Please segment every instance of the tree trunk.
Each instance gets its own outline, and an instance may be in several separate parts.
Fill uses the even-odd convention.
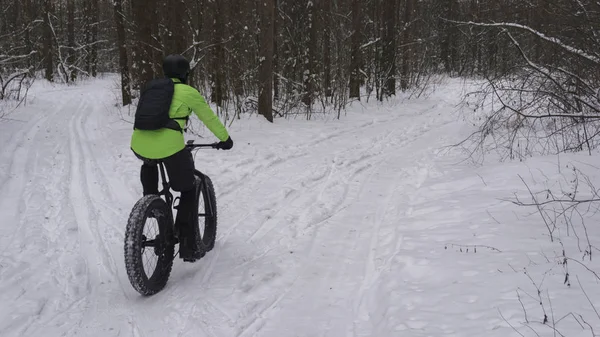
[[[266,118],[269,122],[273,122],[272,107],[272,85],[273,73],[274,17],[274,0],[261,0],[259,5],[260,21],[260,46],[259,57],[260,61],[259,66],[259,93],[258,112]]]
[[[92,2],[95,0],[84,0],[83,2],[84,10],[83,8],[84,20],[84,26],[85,42],[87,54],[85,60],[86,61],[85,66],[87,73],[91,75],[92,71],[93,54],[92,47],[92,43],[94,42],[92,30],[94,25],[93,20],[93,9]]]
[[[232,77],[233,89],[234,94],[238,97],[242,96],[244,92],[243,74],[244,74],[243,64],[245,59],[243,56],[244,52],[244,45],[245,41],[241,37],[234,41],[231,47],[232,51],[228,56],[231,61],[229,63],[229,76]],[[230,10],[231,15],[230,16],[233,20],[229,26],[228,35],[231,36],[239,36],[245,31],[242,22],[244,12],[242,11],[241,6],[242,0],[233,0]]]
[[[223,64],[225,60],[225,56],[223,43],[224,37],[224,33],[222,9],[222,1],[217,0],[217,1],[212,2],[213,11],[212,12],[213,16],[212,20],[213,24],[212,26],[213,46],[214,51],[212,60],[213,64],[211,74],[212,74],[211,102],[216,103],[217,106],[221,107],[225,98]]]
[[[412,49],[410,45],[412,36],[412,28],[411,21],[413,16],[414,6],[414,0],[406,0],[406,5],[404,15],[404,31],[402,40],[404,45],[403,49],[402,66],[401,87],[403,91],[407,90],[410,85],[411,70],[412,56]]]
[[[54,65],[53,60],[53,44],[52,46],[53,37],[52,28],[50,19],[52,14],[52,0],[44,0],[44,9],[43,13],[44,27],[43,52],[44,58],[45,74],[45,78],[49,81],[53,81],[53,69]]]
[[[361,18],[360,7],[361,0],[352,0],[352,33],[351,44],[350,89],[349,98],[357,98],[360,100],[360,42]]]
[[[99,7],[98,0],[91,0],[91,10],[90,21],[92,25],[91,30],[91,42],[92,44],[90,52],[90,64],[91,76],[95,77],[97,76],[98,56],[98,35],[99,15]]]
[[[74,0],[67,0],[67,37],[69,49],[68,56],[68,63],[70,64],[75,62],[75,49],[74,51],[75,45],[75,5]],[[69,81],[75,81],[77,77],[77,73],[76,69],[71,69]]]
[[[384,25],[385,25],[383,42],[383,67],[385,83],[383,87],[384,95],[388,97],[396,94],[396,82],[395,78],[396,74],[396,42],[397,20],[398,11],[397,0],[386,0],[384,10]],[[404,66],[403,68],[402,81],[404,81],[407,75],[404,71]],[[407,10],[408,7],[411,0],[407,0]],[[406,54],[403,58],[403,62],[406,56]]]
[[[132,0],[132,8],[134,15],[134,20],[137,26],[137,43],[135,43],[136,49],[134,57],[134,61],[136,65],[135,73],[137,74],[137,83],[139,88],[143,88],[146,83],[154,78],[153,58],[154,54],[153,46],[152,25],[151,21],[154,17],[154,15],[148,13],[148,10],[153,10],[155,4],[155,0]]]
[[[443,33],[441,44],[441,55],[440,55],[446,71],[451,74],[457,71],[457,67],[458,49],[457,49],[459,34],[455,24],[451,23],[444,23],[440,28]],[[451,20],[459,20],[458,11],[458,5],[457,0],[445,0],[444,9],[444,13],[445,17]]]
[[[24,12],[23,15],[23,22],[22,24],[23,28],[27,27],[33,19],[34,15],[31,0],[23,0],[22,3]],[[34,51],[34,45],[31,40],[31,36],[32,28],[30,27],[25,29],[23,38],[23,42],[26,48],[28,54]],[[32,69],[31,72],[34,72],[33,68],[35,64],[34,57],[29,57],[31,58],[27,58],[27,67]]]
[[[468,66],[471,76],[480,69],[479,59],[480,49],[480,43],[477,39],[478,31],[474,30],[470,30],[470,60],[467,58],[466,62],[470,63],[470,66]],[[471,0],[470,5],[470,13],[471,21],[476,22],[479,20],[479,13],[478,2],[475,0]]]
[[[122,102],[123,106],[131,104],[130,78],[126,45],[126,40],[124,24],[124,15],[122,9],[122,0],[113,0],[115,22],[117,33],[117,41],[119,53],[119,62],[121,77],[121,82]]]
[[[325,92],[326,97],[332,97],[332,89],[331,66],[331,34],[332,24],[324,24],[322,28],[324,33],[323,42],[323,48],[324,54],[323,59],[324,75],[323,84]],[[322,0],[323,3],[322,22],[328,22],[324,19],[331,17],[331,0]]]
[[[163,2],[162,7],[163,20],[165,28],[162,38],[165,55],[182,53],[186,47],[186,26],[187,18],[183,9],[185,8],[185,4],[182,0]]]
[[[280,72],[279,65],[281,55],[280,54],[278,48],[279,27],[280,23],[278,9],[278,0],[274,0],[274,15],[273,47],[273,74],[274,72],[273,81],[273,92],[274,100],[278,100],[280,97],[280,85],[279,78],[276,73]]]
[[[459,31],[456,25],[451,25],[449,30],[450,34],[449,40],[450,58],[450,67],[451,71],[455,73],[459,71],[458,65],[459,61],[459,51],[458,47],[459,43]],[[450,6],[451,14],[451,18],[459,19],[458,14],[459,10],[458,5],[459,7],[458,0],[451,0]]]
[[[308,22],[309,38],[307,42],[307,47],[305,56],[306,62],[306,67],[303,74],[304,78],[304,96],[303,101],[308,108],[308,118],[310,118],[311,107],[315,96],[316,86],[315,84],[317,76],[317,31],[319,26],[318,24],[317,7],[315,4],[315,0],[309,2],[308,6]]]

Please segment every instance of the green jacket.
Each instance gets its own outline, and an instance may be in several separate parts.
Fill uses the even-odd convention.
[[[206,102],[203,96],[194,88],[185,84],[175,85],[169,113],[170,118],[182,118],[190,116],[192,109],[197,116],[220,141],[224,141],[228,139],[229,135],[224,126]],[[135,129],[131,138],[131,149],[140,156],[150,159],[160,159],[168,157],[184,149],[185,145],[184,137],[182,133],[178,131],[164,128],[159,130],[141,130]],[[185,120],[176,119],[183,129],[185,126]],[[175,82],[180,82],[180,79],[171,79]]]

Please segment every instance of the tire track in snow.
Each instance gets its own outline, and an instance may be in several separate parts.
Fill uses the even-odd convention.
[[[317,215],[318,217],[306,216],[299,222],[307,224],[294,234],[296,238],[300,235],[311,237],[307,256],[311,256],[316,242],[317,232],[320,226],[330,220],[350,204],[348,196],[350,188],[350,182],[368,173],[377,167],[377,163],[363,163],[371,158],[383,156],[384,149],[374,154],[369,153],[373,148],[381,146],[385,149],[389,148],[390,144],[384,144],[397,130],[393,130],[378,138],[375,142],[368,141],[366,145],[359,145],[360,150],[353,148],[342,152],[350,156],[342,156],[338,154],[332,161],[325,182],[321,181],[316,191],[316,196],[311,197],[313,189],[310,189],[301,196],[308,197],[308,208],[321,202],[326,191],[330,191],[338,186],[342,186],[342,192],[338,194],[331,204],[324,203],[320,209],[326,209],[326,213]],[[301,263],[299,270],[292,282],[283,289],[267,307],[259,310],[250,321],[244,324],[244,326],[236,336],[256,335],[266,323],[268,316],[289,293],[299,279],[309,267],[310,257],[305,262]],[[267,232],[258,237],[255,230],[249,240],[261,239]],[[289,200],[280,201],[280,205],[289,205]],[[311,235],[307,235],[307,231],[311,231]],[[362,183],[357,189],[362,189]],[[340,246],[339,251],[343,250]],[[339,168],[343,170],[338,172]]]
[[[88,235],[97,236],[93,250],[97,253],[88,255],[88,260],[98,261],[96,268],[96,274],[103,273],[107,281],[96,282],[92,287],[98,291],[90,291],[89,297],[93,302],[93,307],[86,306],[85,312],[78,325],[76,334],[82,333],[92,325],[124,325],[114,321],[106,321],[106,316],[102,319],[95,318],[95,313],[100,312],[113,311],[113,315],[121,316],[131,323],[129,325],[135,335],[144,336],[148,335],[147,331],[159,329],[166,323],[163,319],[157,321],[151,318],[156,314],[151,308],[165,303],[158,298],[166,299],[166,291],[152,298],[142,299],[137,303],[133,303],[135,309],[131,310],[132,303],[122,303],[122,300],[135,299],[137,295],[130,286],[127,279],[119,277],[124,271],[124,267],[117,263],[113,252],[117,252],[118,256],[122,256],[121,243],[123,239],[118,239],[119,232],[117,225],[121,223],[124,229],[128,212],[122,212],[117,217],[116,210],[108,208],[105,204],[117,202],[112,181],[106,176],[105,169],[96,157],[95,150],[106,153],[100,145],[92,151],[93,142],[90,137],[96,137],[93,132],[98,114],[94,114],[94,108],[85,106],[79,110],[83,111],[79,118],[73,120],[75,133],[72,134],[72,141],[80,146],[74,152],[78,154],[79,168],[84,173],[79,175],[80,194],[90,207],[89,211],[85,214],[80,214],[80,218],[92,220],[89,224]],[[87,100],[88,104],[94,104],[94,99]],[[120,286],[115,287],[114,279]],[[115,217],[107,215],[115,213]],[[113,236],[107,234],[113,231]],[[85,198],[86,194],[92,198]],[[105,202],[96,203],[101,200]],[[113,221],[118,219],[118,223]]]
[[[24,190],[25,190],[28,173],[34,168],[31,166],[32,160],[31,155],[32,149],[42,144],[37,144],[33,141],[39,132],[42,125],[48,121],[50,114],[46,113],[40,117],[22,132],[16,132],[21,137],[9,143],[5,149],[6,153],[12,153],[6,173],[0,184],[0,213],[3,214],[4,220],[13,218],[19,226],[16,228],[8,226],[10,229],[9,235],[3,235],[3,239],[8,238],[7,243],[14,242],[15,236],[20,233],[22,224],[20,220],[23,209]],[[3,248],[0,255],[4,255],[10,244],[2,244]],[[66,103],[62,103],[58,109],[63,108]]]
[[[243,161],[244,164],[236,167],[237,168],[251,166],[250,170],[243,173],[241,177],[224,185],[224,189],[222,192],[218,192],[217,198],[220,199],[229,195],[240,188],[255,181],[247,178],[252,177],[256,179],[256,176],[267,170],[272,170],[276,168],[280,165],[290,161],[302,158],[308,155],[308,152],[294,153],[295,152],[283,157],[279,157],[272,153],[260,159],[268,161],[265,163],[261,163],[254,165],[248,165],[256,162],[255,158],[247,161]],[[262,182],[269,178],[266,176],[259,182]],[[223,173],[227,173],[227,169],[226,171]]]
[[[370,242],[369,244],[367,260],[365,264],[364,278],[363,279],[358,290],[358,300],[354,310],[357,313],[361,315],[361,318],[368,319],[368,312],[365,311],[363,304],[366,291],[371,288],[381,270],[377,271],[375,267],[375,255],[379,241],[379,233],[383,222],[389,209],[395,193],[399,188],[398,183],[401,177],[407,178],[406,171],[402,170],[396,174],[392,184],[389,186],[384,203],[376,210],[374,217]]]
[[[102,227],[111,223],[113,231],[118,233],[117,227],[109,221],[105,221],[105,215],[112,213],[110,208],[100,207],[95,202],[102,200],[111,200],[113,195],[102,171],[91,149],[90,141],[87,136],[88,130],[86,126],[90,121],[89,116],[95,117],[94,108],[89,109],[88,103],[94,104],[94,100],[88,100],[89,93],[82,91],[83,95],[74,95],[62,102],[70,105],[75,114],[68,116],[70,120],[66,126],[59,112],[64,109],[55,109],[55,119],[59,126],[49,125],[51,129],[70,131],[64,142],[68,153],[66,174],[68,178],[65,203],[58,212],[58,216],[63,218],[73,211],[72,218],[64,220],[77,223],[75,228],[79,233],[79,253],[85,262],[85,267],[81,270],[88,273],[86,289],[87,293],[63,310],[36,323],[37,329],[66,315],[72,320],[80,323],[71,329],[79,330],[86,326],[98,324],[94,313],[108,309],[110,298],[114,299],[114,287],[110,286],[112,280],[116,278],[120,285],[121,291],[116,292],[117,296],[127,298],[129,294],[118,276],[120,271],[115,262],[105,234],[108,227]],[[63,295],[51,297],[54,300],[68,300],[70,296],[68,292]],[[76,279],[70,278],[66,280],[62,277],[56,280],[60,283],[69,282],[73,283]],[[82,316],[77,318],[73,318],[75,309],[79,313],[74,316]],[[71,264],[60,267],[73,268]],[[104,296],[99,296],[99,292],[104,292]],[[50,144],[54,140],[50,138]],[[36,159],[40,155],[36,153]],[[55,145],[60,148],[60,144]],[[45,153],[40,149],[40,153]]]
[[[348,194],[359,197],[361,191],[372,185],[370,181],[377,172],[383,172],[383,166],[390,158],[390,153],[394,157],[408,153],[400,149],[404,148],[417,141],[422,130],[412,125],[399,129],[396,124],[393,129],[380,136],[375,137],[375,141],[370,141],[366,144],[362,143],[355,147],[346,150],[344,155],[338,155],[333,163],[337,162],[336,169],[340,169],[335,176],[336,180],[324,186],[320,193],[331,192],[331,187],[343,184],[351,191],[332,195],[343,196],[341,200],[334,198],[327,199],[325,203],[331,207],[325,207],[328,211],[321,216],[313,217],[301,234],[308,238],[310,247],[303,255],[308,256],[296,269],[295,278],[289,286],[281,287],[273,303],[266,308],[260,310],[249,323],[244,323],[240,335],[244,336],[255,335],[264,328],[266,324],[276,322],[276,320],[271,319],[280,303],[291,293],[302,293],[302,289],[311,288],[318,294],[324,295],[330,293],[327,283],[330,278],[340,278],[352,271],[351,267],[341,265],[339,260],[325,265],[332,266],[326,269],[326,275],[320,275],[317,289],[312,288],[312,283],[304,285],[309,278],[305,278],[306,272],[313,269],[312,265],[318,260],[322,253],[338,255],[349,261],[364,261],[363,249],[359,244],[360,240],[350,239],[335,243],[346,226],[335,219],[340,212],[359,201],[343,194]],[[351,230],[349,236],[359,237],[356,231],[374,234],[372,228],[361,226],[357,229]],[[323,225],[335,221],[339,224],[335,228]],[[352,326],[347,326],[345,332],[351,334],[354,330]],[[347,312],[352,324],[353,309]],[[352,256],[359,254],[355,259],[347,256],[349,252],[353,252]],[[336,280],[333,284],[344,284],[343,280]],[[316,242],[327,243],[326,246],[317,245]],[[319,197],[313,199],[313,204],[317,204]],[[402,133],[401,137],[395,138],[398,133]],[[297,283],[302,276],[302,283]],[[332,296],[331,300],[339,300]]]
[[[89,97],[92,95],[86,94],[83,98],[83,106],[76,125],[76,132],[77,140],[85,160],[83,165],[85,176],[85,187],[87,191],[86,195],[94,195],[96,198],[104,196],[103,209],[112,211],[115,215],[119,216],[122,214],[106,203],[108,202],[115,202],[113,191],[104,171],[90,147],[87,132],[85,125],[90,116],[94,116],[94,108],[89,108],[89,102],[95,102]],[[98,238],[97,241],[103,254],[103,266],[107,267],[112,279],[116,279],[120,286],[126,297],[127,293],[119,267],[105,238],[109,238],[113,237],[115,241],[121,243],[123,238],[124,228],[120,228],[113,224],[111,219],[106,219],[106,215],[94,203],[90,197],[89,205],[96,216],[94,230],[95,234]],[[120,236],[112,235],[107,235],[106,227],[101,232],[101,223],[108,225]],[[92,176],[100,181],[94,181],[90,173],[95,174]],[[98,198],[93,200],[98,203]]]
[[[37,132],[29,138],[32,149],[25,159],[25,166],[21,172],[29,181],[22,187],[20,204],[23,208],[18,222],[26,225],[13,231],[12,247],[21,246],[19,260],[32,259],[36,264],[20,270],[30,271],[30,275],[11,275],[19,278],[22,287],[27,290],[27,301],[31,301],[36,296],[45,301],[36,315],[27,322],[21,333],[27,333],[33,329],[39,329],[83,303],[85,296],[81,294],[82,286],[89,290],[89,279],[81,276],[78,255],[74,253],[78,243],[71,241],[69,224],[73,222],[74,215],[70,213],[68,185],[65,191],[63,182],[69,178],[69,160],[68,137],[63,136],[64,130],[68,128],[60,115],[71,101],[63,99],[59,105],[48,105],[48,108],[42,111],[45,117],[36,128],[42,129],[46,132]],[[46,291],[39,293],[40,282],[50,283]],[[45,274],[47,278],[39,278]],[[22,236],[18,240],[15,236]]]
[[[96,164],[93,155],[85,138],[83,126],[91,111],[87,109],[86,95],[80,98],[76,114],[72,116],[69,125],[69,144],[71,165],[69,190],[70,204],[75,216],[80,240],[80,250],[86,263],[86,268],[89,275],[87,302],[79,323],[76,328],[78,334],[82,334],[91,326],[99,324],[95,313],[105,310],[116,303],[110,303],[118,296],[130,298],[121,280],[110,249],[105,240],[105,235],[100,229],[103,217],[99,210],[93,202],[104,193],[95,183],[90,173],[96,172],[92,167]],[[120,291],[115,292],[114,279],[119,285]]]
[[[260,224],[260,226],[255,229],[247,239],[248,241],[253,242],[261,239],[271,231],[274,229],[277,224],[274,220],[279,213],[286,209],[289,204],[305,196],[307,192],[311,192],[318,188],[319,185],[327,186],[335,169],[335,164],[332,164],[323,171],[322,173],[320,172],[301,182],[304,193],[297,193],[298,189],[293,189],[290,191],[284,193],[284,197],[278,201],[268,205],[263,209],[266,211],[271,211],[266,220]],[[325,187],[321,188],[321,193]]]
[[[255,214],[256,211],[250,210],[241,217],[222,235],[217,237],[217,243],[214,248],[216,248],[225,244],[233,233],[235,233],[239,226],[243,225],[250,216]],[[209,253],[210,258],[208,266],[202,274],[202,283],[207,283],[214,269],[214,266],[219,259],[221,251],[220,249],[214,249],[212,255]],[[326,170],[322,173],[318,173],[310,178],[308,186],[302,186],[310,188],[319,184],[328,174],[330,170]],[[290,197],[298,198],[302,196],[292,192],[286,194],[283,198],[288,201],[294,200]],[[255,234],[261,230],[265,225],[265,222],[262,222],[260,226],[254,230]],[[262,209],[269,209],[275,205],[267,203],[267,207],[263,204]],[[287,158],[297,159],[303,157],[292,154]],[[275,161],[279,164],[288,163],[286,160],[278,160],[276,157]],[[221,195],[217,197],[217,207],[219,207],[220,200],[222,199]],[[264,165],[273,170],[274,166],[268,165]],[[268,179],[267,175],[264,179]],[[252,241],[250,237],[248,240]]]
[[[217,248],[226,243],[230,237],[236,230],[239,226],[244,224],[244,220],[248,218],[253,212],[248,212],[243,216],[220,237],[217,238],[217,244],[214,250],[205,257],[208,261],[208,265],[194,276],[194,280],[201,276],[200,284],[206,284],[208,283],[216,265],[217,265],[221,254],[221,250]],[[328,176],[329,170],[315,175],[311,175],[308,188],[316,187],[322,180]],[[180,286],[175,285],[165,293],[170,294],[177,292]],[[285,197],[290,200],[294,193],[290,193]],[[256,231],[260,230],[263,226],[261,225]],[[297,198],[302,196],[302,194],[295,196]],[[217,205],[220,203],[217,200]],[[230,316],[227,313],[226,316]]]
[[[236,335],[237,337],[252,336],[256,336],[268,321],[270,313],[277,308],[280,302],[288,296],[291,291],[296,285],[298,281],[306,272],[310,266],[311,259],[306,257],[305,261],[301,262],[297,272],[291,283],[284,287],[275,298],[269,301],[269,305],[266,307],[253,314],[254,317],[247,323],[245,323],[241,330]],[[333,210],[331,214],[327,215],[323,218],[316,221],[309,221],[307,226],[302,230],[294,235],[296,237],[300,235],[305,235],[311,238],[309,241],[306,255],[311,256],[317,241],[316,239],[317,233],[321,225],[325,223],[346,207],[339,206],[338,210]],[[342,200],[339,205],[343,204],[347,194],[347,188],[342,195]],[[307,235],[307,230],[312,230],[311,235]],[[266,253],[260,255],[266,255]]]
[[[90,273],[90,279],[97,286],[108,281],[98,266],[103,261],[95,252],[100,248],[97,242],[96,234],[92,229],[90,223],[98,218],[92,205],[92,201],[87,186],[87,179],[85,171],[85,157],[82,153],[80,141],[78,134],[78,123],[81,117],[79,113],[71,118],[69,125],[69,141],[71,168],[70,175],[70,202],[76,219],[80,240],[80,250],[85,257],[88,273]],[[89,292],[95,292],[93,288]],[[94,249],[87,249],[91,246]]]
[[[266,209],[271,209],[276,206],[280,206],[288,204],[292,201],[311,194],[305,191],[314,191],[319,195],[323,195],[324,191],[329,187],[339,186],[343,187],[341,202],[334,206],[332,214],[327,215],[317,220],[312,219],[307,227],[311,227],[325,222],[332,216],[339,212],[348,192],[349,187],[345,184],[338,183],[331,185],[326,182],[333,177],[333,171],[338,164],[334,163],[327,165],[324,171],[313,173],[312,172],[300,180],[300,185],[302,185],[303,193],[293,193],[299,190],[299,188],[286,192],[283,200],[278,203],[262,205]],[[296,281],[303,273],[300,271],[290,285],[276,297],[268,307],[261,310],[259,316],[266,316],[272,310],[277,307],[278,303],[285,298],[294,285]],[[201,285],[207,283],[218,261],[220,250],[215,250],[216,254],[214,255],[204,273],[200,273],[202,277]],[[257,240],[265,236],[270,230],[264,231],[265,224],[263,221],[256,230],[255,228],[249,235]],[[245,214],[227,233],[218,240],[222,244],[235,232],[235,228],[243,223],[242,220],[247,218],[249,214]],[[256,324],[260,324],[260,317],[244,324],[246,328],[240,331],[239,336],[244,335],[251,331]],[[349,179],[352,179],[362,172],[371,167],[371,165],[364,165],[353,171],[345,177]],[[367,159],[362,153],[350,164],[356,164]],[[294,237],[306,234],[306,228],[297,233],[290,236]],[[231,315],[221,310],[229,320]],[[286,206],[278,208],[277,213],[280,211]],[[281,163],[291,164],[288,162],[280,160]],[[314,240],[310,242],[311,246],[315,244]],[[353,154],[352,149],[346,152]],[[367,146],[373,145],[370,141]],[[300,268],[306,268],[305,264]],[[343,161],[340,165],[344,165]]]
[[[5,170],[6,174],[0,182],[0,195],[6,192],[4,190],[9,188],[8,183],[11,180],[16,176],[23,173],[27,163],[31,149],[35,144],[31,141],[40,130],[40,125],[44,124],[48,119],[48,115],[43,115],[34,122],[27,129],[17,133],[19,135],[17,140],[10,141],[3,149],[3,152],[12,154],[8,162],[8,166]],[[4,200],[5,198],[0,199],[0,200]],[[18,188],[12,188],[13,190]]]
[[[409,152],[410,146],[405,152],[409,154],[406,161],[413,165],[402,166],[403,173],[395,176],[393,186],[396,186],[387,195],[385,203],[376,209],[374,218],[368,253],[364,268],[363,279],[360,284],[357,298],[354,304],[353,334],[358,336],[362,322],[371,322],[371,316],[366,302],[369,298],[371,290],[375,289],[383,273],[389,271],[396,256],[401,253],[401,247],[404,237],[399,233],[403,230],[396,224],[387,225],[387,232],[382,232],[383,226],[388,218],[389,210],[394,209],[392,201],[397,200],[413,199],[413,193],[426,181],[430,169],[427,156],[431,156],[430,151],[425,151],[418,156],[414,156],[415,153]],[[429,133],[435,130],[427,127],[423,131],[422,137],[415,139],[414,143],[419,144],[427,139]],[[384,248],[381,241],[383,237],[385,241],[384,245],[394,247]],[[410,212],[410,206],[404,206],[406,212]],[[403,192],[395,197],[395,192]],[[405,201],[397,204],[406,205]],[[412,180],[407,180],[411,177],[417,178]],[[399,184],[402,180],[407,182]],[[362,330],[360,334],[366,333]],[[375,333],[373,330],[368,333]],[[393,218],[397,218],[397,213]]]
[[[365,127],[372,127],[384,123],[388,124],[389,120],[383,120],[378,122],[374,119],[366,123],[348,128],[344,128],[324,137],[321,137],[313,141],[290,150],[290,154],[286,157],[277,157],[266,164],[259,164],[252,167],[251,172],[246,172],[241,179],[226,185],[232,187],[221,193],[218,192],[217,199],[220,200],[224,197],[243,186],[247,187],[251,190],[256,190],[256,185],[260,186],[265,180],[269,179],[272,172],[276,167],[276,165],[286,164],[290,164],[290,161],[306,157],[309,153],[308,149],[320,142],[338,137],[359,129],[363,132]],[[237,221],[234,226],[227,231],[225,235],[218,237],[217,241],[226,242],[228,236],[232,234],[251,214],[251,210]],[[361,152],[366,154],[373,146],[387,140],[394,132],[393,130],[380,139],[374,144],[370,140],[366,142],[367,148]],[[354,159],[348,163],[350,165],[367,160],[373,156],[368,154]],[[242,160],[241,164],[246,165],[255,162],[255,159]],[[353,174],[359,174],[363,170],[370,168],[372,165],[366,165]],[[271,209],[276,205],[270,204],[264,204],[258,209],[266,207]],[[261,226],[250,236],[256,238],[257,234],[262,228]],[[257,174],[261,174],[264,173],[265,177],[260,180],[256,179]],[[285,203],[279,202],[280,207],[278,211],[285,208]],[[356,148],[350,148],[343,152],[354,152]],[[250,176],[255,176],[255,179],[250,180],[246,178]],[[265,158],[271,159],[275,155],[271,154]],[[391,119],[395,121],[403,117],[395,117]],[[287,194],[283,201],[289,201]],[[322,177],[318,177],[315,181],[319,182]],[[356,147],[363,147],[363,142]],[[286,184],[293,179],[293,177],[286,182]],[[332,171],[330,170],[325,173],[326,175]],[[302,184],[303,189],[306,186]]]
[[[321,170],[328,168],[322,174],[310,172],[306,176],[285,177],[285,184],[277,184],[284,187],[291,181],[297,192],[289,190],[283,192],[283,199],[276,202],[269,200],[260,200],[254,205],[248,205],[250,210],[244,213],[238,221],[218,238],[217,245],[211,260],[207,261],[208,266],[203,265],[201,272],[195,272],[190,282],[176,283],[164,294],[169,298],[186,288],[189,293],[191,284],[199,284],[194,288],[209,291],[214,287],[209,280],[216,271],[224,271],[219,267],[223,252],[217,248],[231,239],[248,241],[249,237],[254,236],[255,241],[261,240],[272,231],[266,230],[264,222],[259,222],[257,227],[248,227],[248,220],[260,215],[260,209],[268,209],[279,214],[286,210],[286,206],[293,200],[301,199],[306,206],[314,202],[315,196],[324,195],[331,188],[341,188],[341,202],[331,204],[331,210],[321,216],[312,218],[307,214],[301,221],[307,223],[294,232],[288,230],[277,233],[278,238],[288,237],[292,240],[291,244],[297,248],[303,246],[306,253],[300,254],[309,257],[314,255],[313,250],[318,242],[315,238],[317,231],[352,202],[348,199],[348,193],[354,193],[362,188],[361,177],[377,167],[375,157],[384,155],[379,151],[375,156],[370,153],[376,147],[392,148],[398,144],[394,142],[384,143],[394,136],[395,129],[374,138],[378,141],[363,140],[356,146],[345,150],[339,157],[337,164],[328,159],[326,153],[322,161]],[[240,312],[236,320],[232,321],[234,316],[229,309],[219,306],[218,313],[208,313],[203,306],[201,316],[207,316],[234,323],[239,329],[237,334],[244,336],[255,334],[268,322],[267,320],[297,285],[300,278],[304,277],[311,264],[311,260],[306,257],[286,270],[286,275],[293,278],[286,280],[279,280],[269,288],[271,292],[275,291],[275,295],[264,302],[255,303],[250,315]],[[256,160],[254,159],[243,162],[246,167],[252,167],[252,171],[245,177],[252,177],[241,186],[237,184],[236,197],[248,194],[260,194],[258,189],[265,182],[275,178],[273,174],[277,175],[278,171],[285,172],[285,167],[295,167],[297,160],[282,160],[273,167],[266,165],[248,165]],[[221,194],[218,198],[218,204],[226,204],[228,197]],[[202,303],[210,303],[209,299],[205,299],[201,296],[193,299]],[[331,168],[342,169],[339,177],[331,173]],[[335,177],[337,182],[324,184],[323,179]],[[315,188],[306,178],[311,176],[315,179]],[[246,302],[250,298],[239,297],[239,303]],[[267,249],[276,249],[281,247],[276,246]],[[184,316],[187,309],[183,309],[182,316]],[[411,141],[409,136],[405,141]],[[263,252],[258,254],[269,255]],[[243,227],[243,231],[237,230]]]
[[[12,139],[8,144],[4,144],[3,149],[4,154],[11,154],[8,160],[8,166],[4,172],[8,173],[0,181],[0,194],[1,196],[6,184],[10,178],[24,172],[22,169],[27,167],[27,161],[32,148],[40,145],[32,141],[40,131],[40,127],[52,118],[56,117],[57,112],[65,108],[68,102],[63,101],[56,106],[50,103],[42,114],[29,114],[36,120],[27,122],[20,132],[15,132],[17,139]],[[6,127],[4,124],[2,127]],[[4,199],[3,197],[0,201]]]
[[[341,161],[352,173],[348,180],[353,180],[358,179],[359,184],[354,184],[353,190],[353,194],[360,198],[361,194],[366,186],[374,177],[374,173],[380,171],[382,163],[388,161],[387,152],[397,146],[404,146],[414,140],[409,136],[404,137],[400,143],[393,142],[387,143],[399,130],[392,130],[373,142],[355,157],[345,158]],[[356,251],[360,241],[355,238],[357,236],[355,228],[348,231],[348,237],[343,240],[335,240],[345,232],[342,227],[334,230],[335,238],[324,237],[320,242],[328,242],[327,247],[327,255],[337,256],[341,259],[360,260],[347,257],[348,252]],[[338,282],[327,283],[333,277],[340,277],[342,270],[338,267],[326,268],[325,274],[320,276],[320,280],[318,288],[314,290],[323,294],[327,294],[331,292],[331,284],[341,284]],[[351,199],[348,203],[319,223],[319,224],[332,219],[339,211],[343,210],[358,201],[357,199]],[[337,266],[342,261],[337,259],[328,265]],[[405,131],[410,135],[413,131],[413,127],[408,130],[400,130]],[[310,252],[311,260],[315,260],[314,257],[315,252]],[[316,242],[317,239],[317,233],[313,233],[313,237]],[[394,188],[394,184],[390,184],[390,188]],[[334,301],[337,299],[333,298],[330,300]],[[328,232],[332,230],[327,228]],[[347,246],[352,243],[351,247]]]
[[[375,119],[358,125],[347,128],[340,128],[327,135],[319,137],[299,146],[284,149],[288,155],[281,157],[276,156],[274,153],[270,153],[259,160],[268,160],[268,163],[260,163],[256,165],[248,165],[257,162],[256,157],[246,158],[235,164],[236,169],[251,166],[252,168],[244,173],[240,179],[231,182],[225,185],[226,189],[217,196],[217,199],[230,194],[240,187],[251,181],[247,178],[263,173],[265,169],[273,170],[277,166],[293,160],[304,158],[312,154],[311,149],[316,145],[329,140],[335,139],[353,132],[360,129],[360,132],[366,132],[365,128],[377,127],[381,124],[387,124],[402,118],[402,116],[378,121]],[[229,168],[225,168],[224,173],[230,172]]]
[[[262,238],[276,227],[275,217],[292,202],[311,193],[317,185],[321,186],[317,195],[307,207],[310,208],[318,203],[326,190],[335,188],[341,186],[342,189],[340,201],[326,207],[329,214],[324,214],[321,219],[313,220],[314,223],[321,223],[342,210],[342,206],[345,202],[349,191],[349,181],[356,179],[362,173],[374,166],[371,162],[364,165],[359,165],[368,160],[381,155],[381,151],[377,153],[368,153],[375,147],[380,145],[391,137],[396,132],[393,130],[374,142],[370,140],[366,142],[366,148],[362,143],[355,148],[348,149],[335,156],[328,168],[321,174],[317,174],[317,178],[309,178],[308,184],[305,179],[300,180],[300,184],[303,189],[303,194],[297,193],[299,187],[285,194],[279,201],[267,206],[266,209],[275,210],[274,214],[261,224],[249,237],[247,241],[255,241]],[[343,171],[344,168],[351,168],[349,174]],[[295,198],[289,199],[290,194],[296,194]],[[341,175],[334,177],[334,173],[339,171]],[[343,158],[345,154],[350,154],[350,158]],[[353,155],[358,152],[358,156]],[[359,166],[355,169],[352,167]],[[310,227],[315,224],[307,226]]]

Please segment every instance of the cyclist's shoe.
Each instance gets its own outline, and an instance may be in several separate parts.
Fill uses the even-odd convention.
[[[204,257],[206,253],[199,243],[201,239],[199,236],[196,224],[196,229],[194,232],[193,227],[187,227],[182,230],[181,234],[181,238],[179,246],[180,252],[180,257],[186,262],[194,262]]]
[[[184,262],[194,262],[200,259],[205,256],[206,252],[197,245],[198,240],[191,240],[190,241],[188,237],[184,237],[180,245],[180,256]]]
[[[181,196],[176,220],[175,224],[179,231],[180,235],[179,241],[180,257],[187,262],[194,262],[203,257],[206,253],[202,248],[200,244],[200,236],[198,232],[198,210],[195,201],[195,193],[193,192],[184,192]]]

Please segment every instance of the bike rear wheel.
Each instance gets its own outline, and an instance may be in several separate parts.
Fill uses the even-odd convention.
[[[174,252],[173,227],[173,220],[167,203],[157,195],[147,195],[140,199],[134,206],[130,214],[126,229],[124,246],[125,258],[125,265],[130,282],[136,291],[145,296],[156,294],[164,288],[168,280],[172,268]]]
[[[197,171],[196,172],[196,196],[198,203],[198,222],[201,244],[205,252],[211,251],[214,247],[216,238],[217,224],[217,206],[215,193],[213,183],[209,177]]]

